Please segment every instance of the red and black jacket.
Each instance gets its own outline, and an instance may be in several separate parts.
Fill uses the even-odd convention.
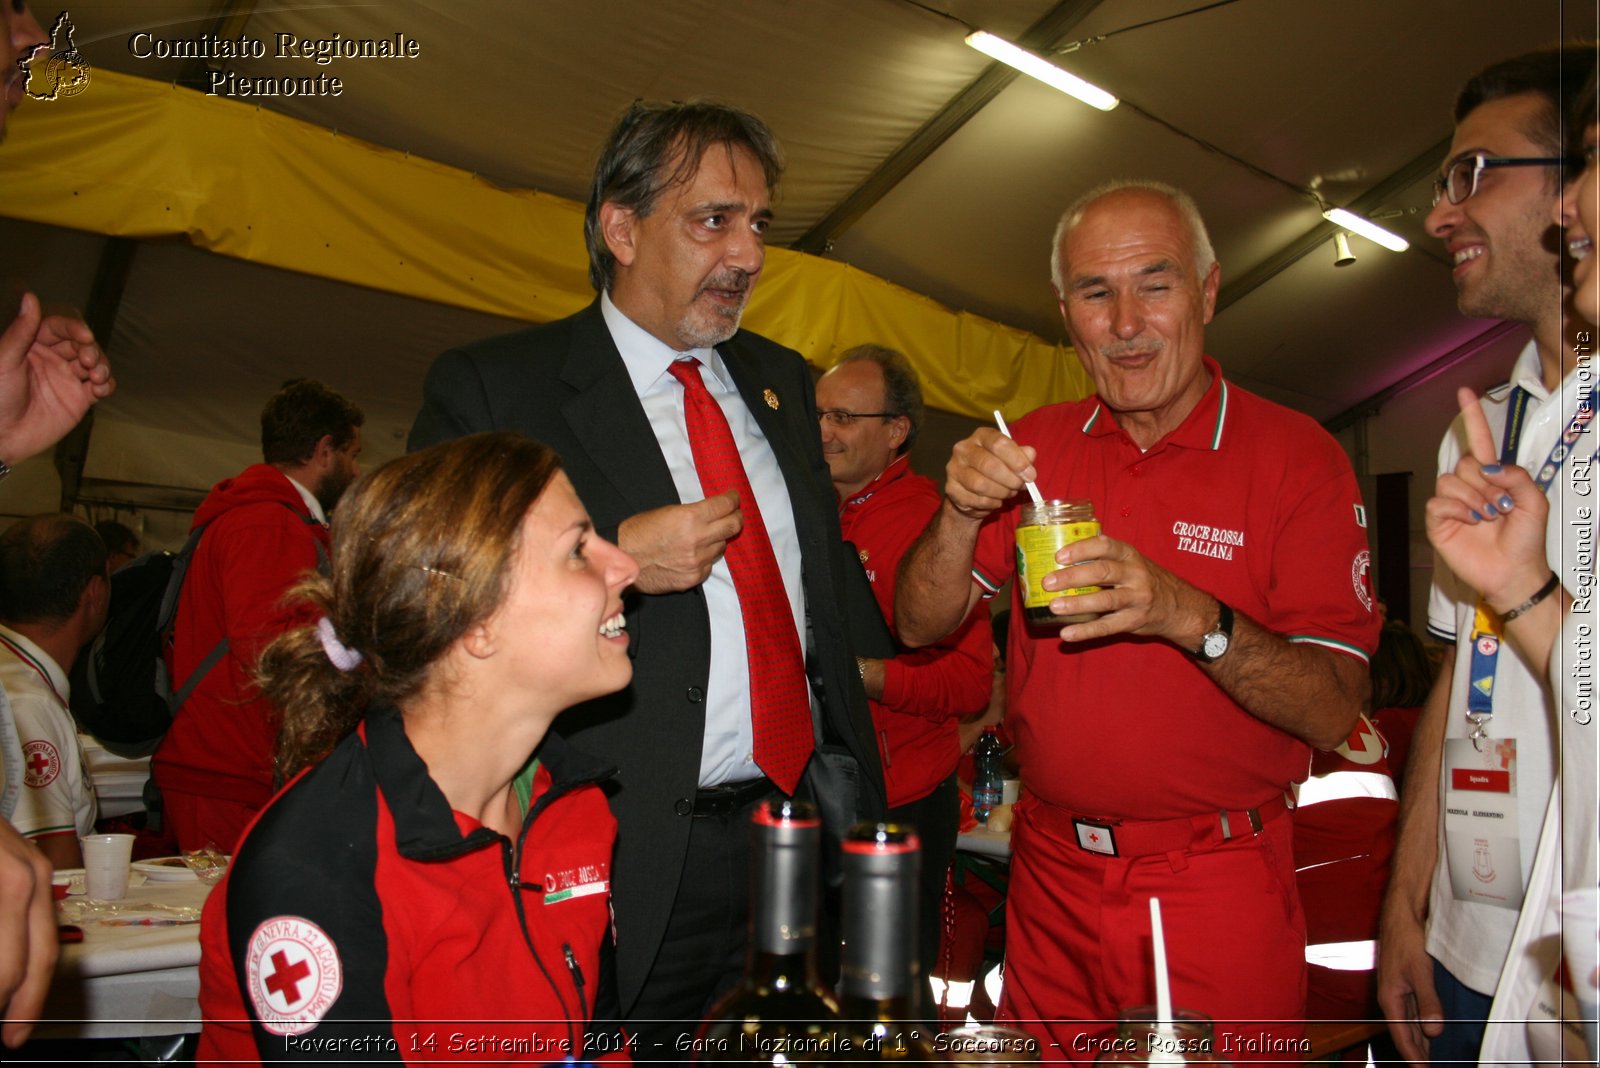
[[[228,877],[210,897],[203,917],[200,1003],[204,1019],[200,1060],[327,1059],[331,1053],[376,1060],[523,1059],[539,1062],[597,1059],[626,1045],[614,1030],[592,1026],[598,994],[603,1014],[612,1011],[610,871],[616,824],[598,784],[615,772],[549,734],[541,746],[531,805],[516,843],[451,808],[407,739],[398,714],[375,711],[330,756],[292,781],[257,818],[240,847]]]

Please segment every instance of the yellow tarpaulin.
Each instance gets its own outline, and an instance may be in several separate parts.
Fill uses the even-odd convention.
[[[546,321],[572,313],[593,300],[582,236],[583,205],[535,191],[501,189],[465,171],[373,145],[252,105],[119,73],[95,69],[90,86],[69,100],[31,104],[15,113],[0,167],[5,213],[32,221],[134,239],[181,238],[203,249],[241,259],[445,304],[534,321]],[[1092,389],[1072,349],[1046,343],[1032,334],[961,312],[838,262],[773,247],[745,320],[747,326],[798,350],[822,367],[851,345],[872,341],[905,350],[922,375],[927,403],[981,419],[996,407],[1016,416],[1048,402],[1085,396]]]

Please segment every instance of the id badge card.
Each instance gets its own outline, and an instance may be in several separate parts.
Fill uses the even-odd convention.
[[[1521,872],[1517,790],[1516,740],[1492,738],[1483,739],[1481,752],[1469,737],[1445,740],[1445,843],[1453,894],[1456,899],[1515,910],[1521,907],[1525,891]]]

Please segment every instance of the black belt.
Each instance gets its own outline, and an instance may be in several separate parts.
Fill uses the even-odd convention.
[[[692,815],[697,818],[732,815],[750,804],[775,792],[777,787],[766,777],[746,781],[699,789],[695,795]]]

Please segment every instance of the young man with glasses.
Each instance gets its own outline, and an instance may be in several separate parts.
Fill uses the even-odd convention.
[[[1513,167],[1546,167],[1561,166],[1569,171],[1582,167],[1582,156],[1499,157],[1480,151],[1456,158],[1446,168],[1443,176],[1435,179],[1432,204],[1436,207],[1441,199],[1447,199],[1453,205],[1460,205],[1475,194],[1484,171],[1498,168]]]
[[[1394,863],[1379,929],[1378,996],[1401,1054],[1413,1062],[1476,1062],[1493,993],[1509,945],[1533,858],[1555,768],[1552,703],[1544,681],[1513,653],[1500,651],[1501,620],[1479,608],[1477,595],[1436,563],[1429,615],[1429,632],[1449,644],[1441,672],[1414,734]],[[1516,361],[1509,385],[1492,390],[1482,401],[1503,460],[1538,472],[1554,459],[1553,449],[1576,413],[1579,320],[1571,311],[1552,214],[1570,156],[1561,121],[1596,64],[1593,44],[1524,55],[1489,67],[1469,81],[1457,100],[1455,134],[1426,224],[1450,252],[1461,314],[1526,323],[1534,335]],[[1453,471],[1465,444],[1459,420],[1440,446],[1440,471]],[[1570,534],[1553,525],[1548,538],[1551,561],[1575,560],[1562,541]],[[1484,780],[1510,788],[1466,794],[1475,804],[1463,805],[1457,786]],[[1499,831],[1485,835],[1480,812],[1499,812]]]
[[[890,820],[916,826],[922,842],[918,955],[921,979],[916,1006],[924,1020],[932,1020],[927,979],[938,948],[945,873],[954,854],[959,822],[959,796],[954,772],[961,753],[959,721],[987,707],[992,687],[993,649],[986,608],[980,604],[952,634],[925,649],[903,650],[891,659],[857,657],[883,765]],[[841,533],[857,552],[885,621],[893,628],[896,579],[902,557],[939,507],[941,496],[933,481],[910,470],[909,453],[922,425],[924,410],[918,378],[903,353],[876,344],[851,348],[817,383],[816,396],[823,454],[838,496]]]

